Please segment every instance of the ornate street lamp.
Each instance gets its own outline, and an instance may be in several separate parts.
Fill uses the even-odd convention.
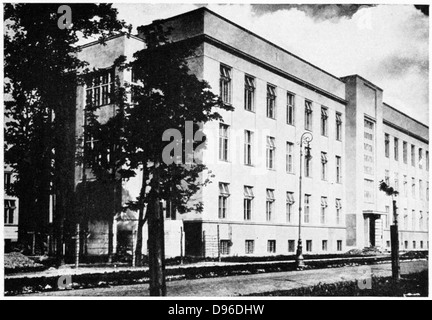
[[[310,147],[310,143],[313,139],[313,136],[311,132],[304,132],[301,137],[300,142],[300,159],[299,182],[299,234],[297,250],[296,257],[296,262],[297,268],[304,268],[304,260],[302,252],[301,228],[302,199],[302,165],[303,161],[302,156],[303,158],[303,146],[305,143],[305,159],[310,160],[312,157],[310,152],[311,148]]]

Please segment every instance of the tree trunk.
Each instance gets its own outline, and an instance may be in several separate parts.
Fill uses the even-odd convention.
[[[138,266],[142,266],[143,261],[142,260],[142,249],[143,237],[142,230],[145,222],[144,217],[144,213],[145,201],[144,203],[145,192],[147,185],[146,181],[147,175],[146,165],[143,165],[142,176],[142,184],[141,186],[139,202],[140,202],[138,222],[137,237],[136,241],[135,258],[135,265]]]
[[[153,179],[152,188],[155,188],[152,191],[151,204],[149,205],[151,212],[148,213],[148,223],[149,245],[149,264],[150,296],[166,296],[165,269],[164,233],[164,221],[163,212],[160,207],[159,184],[159,179],[158,168],[156,164]]]

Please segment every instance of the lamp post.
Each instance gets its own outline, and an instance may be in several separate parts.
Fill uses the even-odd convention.
[[[310,143],[313,139],[312,133],[308,132],[304,132],[300,139],[300,159],[299,182],[299,234],[297,250],[296,257],[296,262],[297,268],[304,268],[304,260],[302,252],[301,228],[301,223],[302,201],[302,168],[303,158],[302,160],[303,154],[303,144],[307,144],[305,149],[306,153],[305,156],[308,160],[312,158],[310,152]]]

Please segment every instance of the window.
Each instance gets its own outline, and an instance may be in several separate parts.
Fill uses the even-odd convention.
[[[11,172],[4,172],[4,188],[6,192],[6,193],[10,190],[11,184],[11,179],[12,175]]]
[[[397,161],[399,160],[399,139],[395,137],[394,140],[394,160]]]
[[[295,125],[295,95],[291,93],[287,93],[287,124],[291,125]]]
[[[253,254],[254,252],[254,240],[246,240],[245,243],[245,253],[248,254]]]
[[[327,251],[327,247],[328,241],[326,240],[322,240],[322,251]]]
[[[276,117],[276,88],[273,86],[268,84],[267,87],[267,117],[270,118],[275,119]]]
[[[419,183],[419,197],[422,201],[423,199],[423,182],[420,178]]]
[[[420,249],[423,249],[424,246],[424,242],[422,241],[420,241]]]
[[[226,104],[231,104],[231,73],[232,71],[230,67],[222,65],[220,65],[220,94],[222,101]]]
[[[416,225],[416,215],[415,210],[412,210],[412,226],[411,230],[416,230],[417,226]]]
[[[327,158],[327,154],[325,152],[321,152],[321,179],[323,180],[327,180],[327,162],[328,162]]]
[[[274,190],[272,189],[267,189],[266,192],[266,221],[271,221],[274,209],[274,203],[275,199],[274,194]]]
[[[312,157],[307,155],[304,157],[305,169],[305,177],[311,177],[312,171],[312,167],[311,163]]]
[[[418,151],[418,155],[419,169],[422,169],[423,167],[423,152],[422,148],[419,148]]]
[[[414,166],[415,166],[415,146],[413,145],[411,145],[411,165]]]
[[[230,195],[229,188],[229,184],[227,183],[219,183],[219,219],[224,219],[227,217],[228,205],[228,198]]]
[[[311,252],[312,250],[312,240],[306,240],[306,250],[307,252]]]
[[[286,171],[289,173],[294,173],[294,143],[288,142],[287,141],[286,148]]]
[[[403,190],[404,188],[404,196],[407,197],[408,195],[407,179],[407,175],[404,175]]]
[[[229,126],[224,124],[220,123],[219,128],[219,159],[223,161],[228,161],[229,138]]]
[[[338,112],[336,112],[336,140],[341,141],[342,139],[342,114]]]
[[[336,156],[336,183],[341,183],[341,169],[342,171],[341,167],[342,163],[341,162],[341,158],[340,156]]]
[[[341,199],[337,199],[335,200],[336,204],[336,223],[339,225],[341,222],[341,211],[342,207],[341,203]]]
[[[16,207],[15,200],[4,200],[4,223],[7,224],[13,224],[14,222],[14,215]]]
[[[369,203],[373,203],[374,201],[374,196],[375,192],[374,181],[369,179],[364,179],[364,198],[365,202]]]
[[[321,224],[326,224],[326,211],[328,206],[327,201],[327,197],[321,197],[321,215],[320,220]]]
[[[247,165],[252,165],[252,144],[253,134],[251,131],[245,130],[245,135],[244,154],[244,163]]]
[[[337,251],[342,251],[342,240],[337,240]]]
[[[408,249],[408,241],[404,241],[404,248],[407,249]]]
[[[388,247],[389,249],[390,245],[390,241],[386,241],[386,247]]]
[[[408,153],[407,148],[407,142],[405,141],[403,141],[403,160],[404,164],[407,164],[407,156],[408,158],[407,151]]]
[[[288,252],[294,252],[295,250],[295,240],[288,240]]]
[[[292,222],[293,214],[293,206],[295,202],[294,197],[294,193],[292,192],[287,192],[286,205],[286,219],[287,223],[291,223]]]
[[[423,230],[423,211],[419,211],[419,230]]]
[[[245,78],[244,99],[244,106],[245,110],[250,111],[254,111],[255,97],[255,80],[253,77],[246,75]]]
[[[305,223],[309,223],[310,221],[310,201],[311,195],[305,194],[304,203],[304,221]]]
[[[427,180],[426,185],[426,200],[429,201],[429,183]]]
[[[386,217],[385,223],[385,227],[388,228],[389,228],[390,218],[390,208],[389,206],[385,206],[385,210],[386,214],[385,219]]]
[[[426,162],[426,170],[429,171],[429,152],[427,151],[425,152]]]
[[[416,186],[415,179],[416,178],[412,177],[412,197],[415,198],[416,196]]]
[[[254,196],[253,191],[253,187],[245,186],[244,189],[244,220],[251,220],[252,208],[252,203]]]
[[[328,110],[326,107],[322,106],[321,109],[321,135],[324,136],[328,136]]]
[[[270,253],[276,253],[276,240],[268,240],[267,247],[267,252]]]
[[[389,174],[390,176],[389,170],[385,170],[385,182],[389,187],[390,185],[390,178]]]
[[[266,155],[266,161],[267,169],[275,169],[275,138],[273,137],[267,136]]]
[[[312,102],[307,100],[305,100],[305,129],[311,131],[312,131],[312,113],[313,115],[312,106]]]
[[[390,141],[389,135],[390,134],[385,134],[385,157],[389,158]]]
[[[404,208],[404,229],[407,230],[408,230],[408,213],[407,208]]]
[[[396,171],[394,174],[394,186],[395,190],[399,192],[399,175]]]
[[[416,249],[416,241],[413,241],[413,245],[412,248],[415,249]]]
[[[114,91],[114,69],[107,70],[99,71],[91,73],[86,76],[86,105],[91,105],[95,107],[107,105],[111,103],[111,95]]]
[[[223,255],[229,255],[230,251],[230,240],[220,240],[220,254]]]

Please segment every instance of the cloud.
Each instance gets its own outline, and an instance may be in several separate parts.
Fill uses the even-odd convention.
[[[339,77],[357,73],[384,89],[384,101],[423,122],[428,123],[429,105],[428,89],[429,85],[429,17],[411,5],[378,5],[374,6],[344,5],[254,5],[227,4],[223,5],[209,4],[208,8],[240,25],[286,49],[294,54]],[[121,17],[137,26],[150,23],[156,19],[165,18],[198,8],[191,4],[183,5],[167,4],[147,5],[137,4],[133,5],[117,4]]]

